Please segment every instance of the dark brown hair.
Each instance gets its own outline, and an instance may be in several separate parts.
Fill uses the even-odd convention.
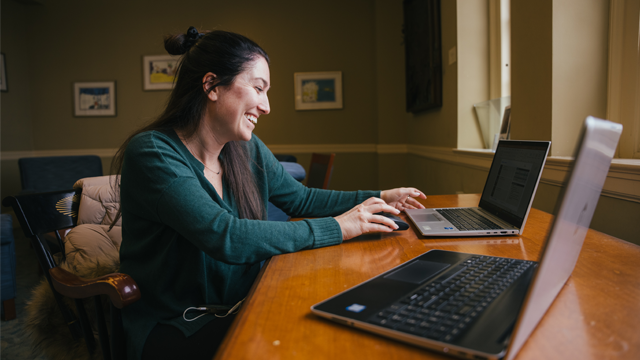
[[[183,55],[178,65],[176,82],[163,113],[154,121],[131,134],[118,150],[111,164],[111,173],[117,175],[114,187],[119,187],[121,174],[126,148],[133,137],[143,132],[156,130],[163,131],[174,129],[180,130],[186,138],[193,136],[198,129],[207,104],[207,93],[203,89],[202,79],[206,73],[210,72],[216,75],[215,82],[206,88],[210,91],[219,86],[228,86],[234,81],[237,75],[246,70],[248,64],[260,57],[270,62],[266,52],[251,40],[241,35],[219,30],[203,33],[199,33],[194,27],[190,27],[186,34],[167,36],[164,40],[166,50],[173,55]],[[226,181],[237,203],[240,218],[251,219],[265,219],[264,205],[249,166],[249,157],[245,142],[231,141],[226,144],[222,150],[222,167]],[[112,226],[120,218],[122,209],[120,208]]]

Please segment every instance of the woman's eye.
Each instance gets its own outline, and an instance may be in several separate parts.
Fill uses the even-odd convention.
[[[260,87],[256,87],[256,89],[258,92],[262,92],[264,90]]]

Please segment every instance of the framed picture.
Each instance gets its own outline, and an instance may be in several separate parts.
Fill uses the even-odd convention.
[[[342,74],[339,70],[332,72],[314,72],[294,73],[295,105],[295,110],[339,109],[343,108],[342,91]]]
[[[177,72],[177,67],[180,56],[165,55],[158,55],[154,56],[143,56],[144,90],[170,90],[173,88]]]
[[[74,83],[74,116],[116,116],[116,107],[115,80],[108,82],[78,82]]]
[[[416,113],[433,108],[442,107],[443,96],[442,92],[442,72],[440,6],[440,0],[404,0],[403,4],[404,14],[404,30],[406,85],[406,112]]]
[[[1,52],[0,61],[0,91],[4,92],[8,91],[7,84],[6,66],[5,63],[5,54]]]

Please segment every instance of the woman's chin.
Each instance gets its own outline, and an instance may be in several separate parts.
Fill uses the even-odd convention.
[[[252,136],[252,132],[249,132],[247,135],[246,133],[241,135],[239,140],[242,141],[250,141]]]

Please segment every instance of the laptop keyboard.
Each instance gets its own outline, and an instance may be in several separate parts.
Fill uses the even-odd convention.
[[[448,342],[454,340],[508,287],[522,275],[535,262],[529,261],[482,256],[475,256],[458,265],[443,279],[432,282],[414,291],[399,301],[369,318],[368,322],[392,329],[431,339]]]
[[[502,227],[498,225],[468,208],[454,208],[450,209],[437,209],[435,210],[450,222],[459,230],[463,231],[470,230],[489,230],[502,229]]]

